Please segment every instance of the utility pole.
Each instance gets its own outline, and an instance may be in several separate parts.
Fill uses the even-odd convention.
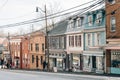
[[[46,41],[45,39],[46,45],[46,50],[45,57],[45,61],[47,61],[47,69],[49,72],[49,65],[50,67],[49,62],[49,45],[48,32],[47,19],[47,13],[46,4],[45,7],[44,11],[40,8],[38,7],[36,7],[36,11],[37,13],[39,8],[42,12],[44,12],[45,16],[45,20],[46,30]]]
[[[11,62],[9,62],[12,66],[12,58],[10,45],[10,36],[8,32],[8,49],[10,56],[10,60],[9,61]]]
[[[45,7],[45,18],[46,30],[46,48],[47,60],[48,64],[47,65],[47,70],[49,71],[50,64],[49,61],[49,43],[48,36],[48,32],[47,19],[47,13],[46,4]],[[46,58],[46,55],[45,56]]]

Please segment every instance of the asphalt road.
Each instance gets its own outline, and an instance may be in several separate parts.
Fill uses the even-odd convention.
[[[114,78],[110,77],[102,76],[86,75],[82,75],[70,74],[56,73],[42,72],[29,71],[25,71],[13,70],[0,70],[0,80],[120,80],[117,76],[117,78],[113,77]]]

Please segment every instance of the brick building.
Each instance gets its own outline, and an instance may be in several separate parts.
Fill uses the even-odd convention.
[[[119,74],[120,74],[120,21],[119,23],[120,19],[120,14],[119,16],[120,12],[120,8],[119,10],[120,6],[120,0],[106,0],[106,38],[107,42],[106,51],[106,73]]]
[[[45,36],[43,32],[37,31],[32,33],[31,33],[29,42],[30,44],[30,53],[28,57],[30,58],[30,69],[43,69],[43,62],[45,59]]]
[[[10,40],[10,52],[12,60],[12,67],[15,68],[22,68],[22,49],[21,51],[22,48],[21,39],[20,35],[19,37],[12,37]]]
[[[30,64],[29,60],[31,59],[28,58],[29,52],[29,36],[24,36],[26,37],[23,37],[21,41],[22,43],[22,68],[25,69],[29,69],[30,65],[28,64]]]

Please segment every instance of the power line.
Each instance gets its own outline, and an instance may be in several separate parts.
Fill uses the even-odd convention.
[[[22,25],[26,24],[33,23],[45,20],[44,17],[39,18],[30,20],[17,23],[11,24],[0,26],[0,28],[6,28],[16,26]],[[48,16],[51,16],[49,15],[46,17],[50,17],[47,19],[49,19],[53,18],[58,17],[69,14],[80,10],[81,9],[74,11],[73,11],[63,14],[51,17]],[[92,7],[96,5],[94,3],[93,6],[92,5],[89,7]],[[99,1],[97,4],[100,3]]]
[[[49,15],[49,16],[54,15],[68,11],[82,6],[84,5],[91,4],[89,3],[96,1],[100,1],[98,0],[94,0],[90,1],[86,3],[73,7],[59,12]]]
[[[34,11],[32,12],[26,13],[26,14],[15,17],[11,18],[0,18],[0,20],[4,20],[15,19],[23,17],[25,17],[32,14],[32,13],[36,13]]]
[[[68,11],[82,6],[85,5],[89,4],[98,0],[93,0],[91,1],[90,1],[86,3],[76,6],[72,8],[67,9],[53,14],[48,15],[50,16],[62,13],[66,11]],[[16,19],[17,18],[24,17],[29,14],[31,13],[28,13],[27,14],[19,16],[12,18],[6,18],[0,19],[1,20]],[[7,2],[8,0],[6,2],[6,3],[3,4],[6,4]],[[41,8],[40,9],[43,11]],[[30,12],[32,13],[34,12]]]

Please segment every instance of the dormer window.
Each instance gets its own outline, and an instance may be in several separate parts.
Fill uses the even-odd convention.
[[[77,20],[77,27],[81,27],[81,21],[79,17]]]
[[[96,23],[99,24],[102,22],[102,14],[98,13],[100,14],[97,14],[96,19]]]
[[[91,26],[92,26],[93,22],[93,19],[91,15],[89,16],[88,17],[88,25]]]
[[[82,27],[83,23],[83,17],[79,17],[77,20],[77,27]]]
[[[115,0],[106,0],[111,4],[115,4]]]
[[[74,20],[70,20],[69,23],[69,28],[73,28],[74,26]]]

